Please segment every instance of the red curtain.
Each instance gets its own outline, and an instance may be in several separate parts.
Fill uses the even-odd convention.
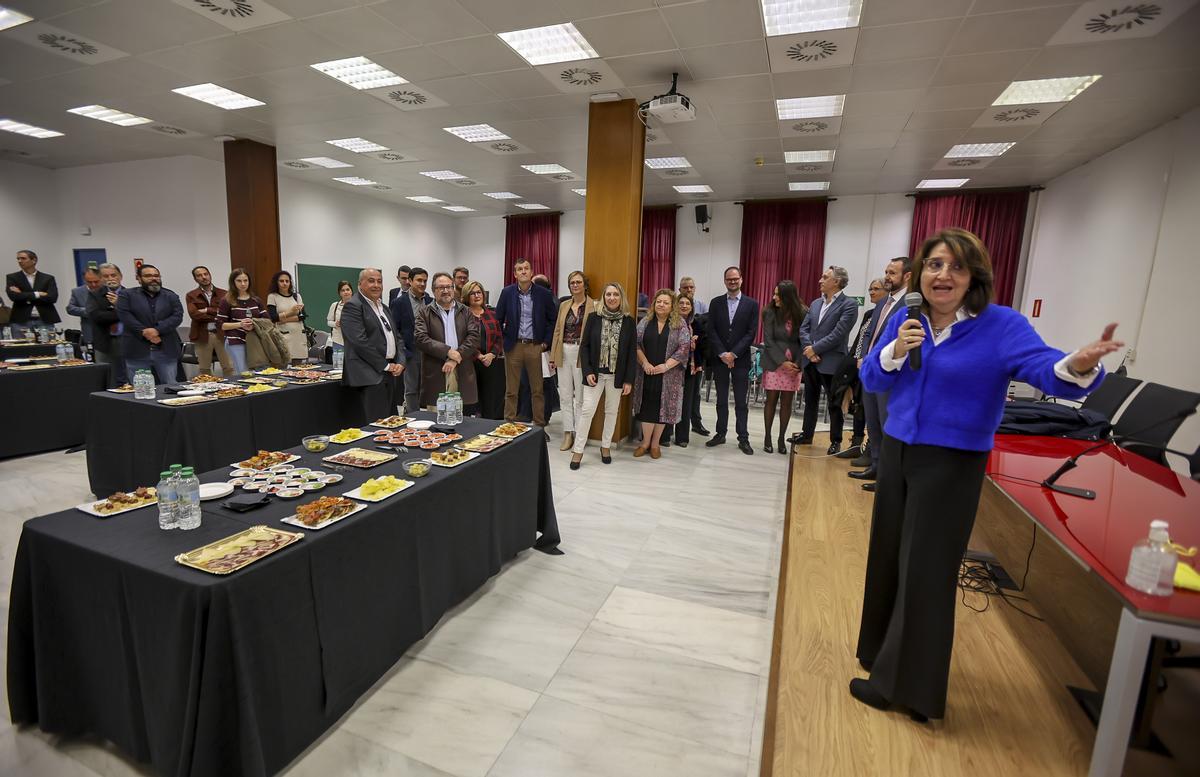
[[[917,194],[910,241],[910,256],[916,256],[925,240],[941,229],[956,227],[968,230],[977,235],[988,249],[992,260],[996,303],[1007,306],[1012,305],[1029,195],[1028,191],[988,192]]]
[[[819,280],[823,264],[828,202],[825,198],[776,202],[745,202],[743,208],[740,264],[743,276],[743,292],[765,306],[770,302],[775,286],[782,280],[788,279],[796,283],[801,299],[806,305],[819,294]]]
[[[642,216],[642,236],[639,281],[639,292],[649,296],[663,288],[674,289],[676,220],[677,210],[675,206],[660,208],[644,208]]]
[[[510,216],[506,218],[505,267],[502,276],[506,285],[516,282],[511,270],[517,259],[529,259],[534,274],[545,274],[554,287],[558,281],[559,251],[559,213],[522,216]]]

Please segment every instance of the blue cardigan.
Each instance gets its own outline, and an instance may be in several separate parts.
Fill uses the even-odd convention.
[[[889,392],[886,434],[909,444],[933,445],[973,451],[991,451],[994,436],[1001,421],[1010,379],[1026,382],[1049,394],[1077,400],[1090,391],[1056,376],[1053,366],[1067,354],[1045,344],[1023,315],[1009,308],[990,304],[976,317],[954,323],[949,338],[934,347],[928,321],[923,319],[926,336],[922,346],[922,369],[914,371],[907,360],[900,369],[886,373],[880,363],[880,351],[895,339],[906,315],[894,315],[864,362],[859,375],[867,392]],[[1103,371],[1091,385],[1098,386],[1103,377]]]

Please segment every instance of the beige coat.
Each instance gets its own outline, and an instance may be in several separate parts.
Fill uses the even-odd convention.
[[[286,341],[276,329],[274,322],[263,318],[253,318],[254,328],[245,333],[246,347],[246,363],[248,368],[255,369],[269,365],[280,369],[288,367],[290,357]]]
[[[565,321],[572,302],[569,297],[560,304],[549,357],[558,369],[564,366],[579,367],[578,359],[574,365],[563,365],[563,345]],[[580,333],[581,339],[583,330],[589,316],[595,312],[598,304],[597,300],[585,298],[583,305],[583,319],[580,323]]]

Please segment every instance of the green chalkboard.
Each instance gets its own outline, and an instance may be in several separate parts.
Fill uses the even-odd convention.
[[[331,266],[314,264],[296,264],[296,279],[297,287],[303,299],[308,317],[305,323],[314,329],[331,331],[325,320],[330,305],[338,299],[337,288],[339,280],[347,280],[356,290],[358,277],[362,267]]]

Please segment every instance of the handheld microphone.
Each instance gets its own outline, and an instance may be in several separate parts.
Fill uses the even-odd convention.
[[[1185,408],[1165,418],[1160,419],[1133,432],[1108,438],[1084,449],[1068,459],[1054,472],[1040,484],[1056,492],[1088,499],[1095,499],[1096,495],[1093,490],[1057,485],[1057,480],[1064,474],[1077,466],[1077,461],[1086,454],[1110,444],[1118,444],[1125,441],[1136,441],[1137,436],[1165,423],[1191,416],[1197,412],[1196,408]]]
[[[918,292],[910,292],[905,295],[904,300],[907,310],[907,319],[914,320],[920,321],[921,306],[923,302],[923,296]],[[910,367],[914,370],[920,370],[921,366],[921,348],[917,347],[908,352],[909,359],[908,360]]]

